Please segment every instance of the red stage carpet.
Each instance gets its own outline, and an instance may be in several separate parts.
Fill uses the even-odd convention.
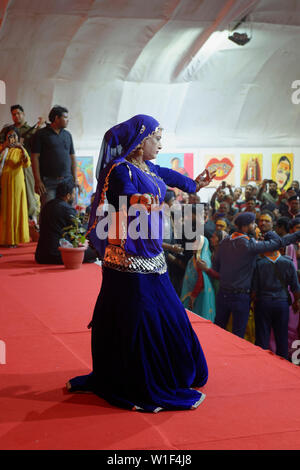
[[[40,266],[34,263],[34,243],[15,249],[0,249],[3,256],[0,260],[1,315],[0,344],[6,347],[6,364],[0,364],[0,449],[160,449],[164,450],[219,449],[300,449],[300,368],[222,330],[211,323],[193,314],[190,317],[207,357],[210,378],[203,390],[207,397],[197,410],[191,411],[163,412],[148,414],[114,408],[94,395],[69,395],[64,389],[65,382],[71,377],[89,372],[91,367],[90,332],[86,327],[90,320],[101,280],[101,268],[94,264],[83,265],[82,270],[68,271],[62,266]]]

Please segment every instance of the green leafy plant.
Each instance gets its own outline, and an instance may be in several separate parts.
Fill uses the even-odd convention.
[[[80,247],[85,245],[86,239],[85,235],[86,231],[86,230],[82,225],[82,219],[81,217],[78,213],[76,216],[72,216],[72,225],[63,228],[63,231],[62,236],[68,240],[73,246],[75,248]]]

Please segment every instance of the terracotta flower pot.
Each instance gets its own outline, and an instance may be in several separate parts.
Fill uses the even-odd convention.
[[[32,242],[38,242],[39,238],[39,233],[34,226],[30,225],[29,226],[29,232],[30,238]]]
[[[85,245],[84,247],[76,247],[78,248],[70,247],[59,247],[64,265],[65,265],[65,268],[70,269],[78,269],[81,267],[84,257],[84,253],[86,249]]]

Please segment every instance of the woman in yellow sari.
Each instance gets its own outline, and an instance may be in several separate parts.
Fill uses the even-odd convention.
[[[27,203],[25,183],[23,169],[30,166],[30,159],[28,154],[24,147],[19,142],[19,134],[17,129],[12,126],[7,129],[6,134],[6,139],[0,155],[0,185],[1,189],[0,212],[0,245],[4,245],[14,247],[21,243],[25,243],[30,241],[29,232]]]

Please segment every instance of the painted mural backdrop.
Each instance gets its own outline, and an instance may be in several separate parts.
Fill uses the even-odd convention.
[[[257,185],[261,184],[262,180],[263,156],[262,154],[248,153],[246,154],[241,154],[241,186],[245,186],[250,183],[256,183]]]
[[[280,191],[286,191],[291,185],[293,178],[293,166],[294,164],[293,153],[277,153],[272,155],[272,180],[276,181]]]
[[[91,156],[77,157],[77,176],[79,184],[81,188],[81,194],[78,195],[78,205],[85,206],[89,205],[91,196],[93,192],[93,158],[94,157]]]
[[[194,179],[194,153],[160,153],[157,157],[155,163],[158,165],[175,170],[181,174],[189,177]],[[182,191],[177,188],[172,188],[175,193],[177,198],[180,200],[182,199]]]
[[[234,155],[230,154],[223,154],[221,155],[205,155],[204,160],[205,168],[211,172],[213,171],[217,171],[216,175],[214,179],[207,187],[218,187],[225,180],[227,184],[234,185],[235,183],[235,159]]]

